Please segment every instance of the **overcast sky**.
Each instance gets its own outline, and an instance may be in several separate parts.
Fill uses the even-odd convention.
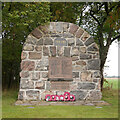
[[[120,49],[120,44],[116,43],[118,42],[113,42],[110,47],[109,51],[108,52],[107,60],[106,61],[105,66],[109,66],[107,67],[105,67],[104,70],[104,75],[107,74],[107,76],[118,76],[118,52]]]

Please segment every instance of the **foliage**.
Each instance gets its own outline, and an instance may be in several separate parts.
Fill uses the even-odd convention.
[[[43,2],[35,3],[25,3],[19,2],[21,3],[13,2],[11,3],[9,2],[2,4],[2,15],[3,13],[2,20],[2,27],[3,33],[2,31],[3,41],[3,86],[4,88],[6,84],[7,86],[5,87],[10,87],[13,82],[18,82],[19,78],[20,64],[20,58],[21,54],[22,46],[25,40],[25,39],[30,32],[39,25],[49,22],[50,18],[50,10],[49,3],[41,3]]]
[[[101,30],[102,34],[103,40],[100,41],[104,43],[105,43],[105,40],[107,43],[107,39],[111,31],[112,33],[110,37],[112,38],[113,37],[114,39],[115,35],[119,35],[120,33],[119,28],[120,30],[120,13],[119,15],[120,9],[120,3],[104,3],[106,2],[102,3],[102,2],[100,3],[88,3],[85,14],[82,21],[83,21],[83,26],[81,27],[83,27],[93,36],[94,36],[95,39],[98,44],[99,45],[100,45],[98,41],[99,41],[100,33],[99,33]]]
[[[79,3],[75,2],[54,2],[56,3],[52,2],[51,2],[50,6],[51,10],[50,8],[51,12],[51,17],[52,15],[51,21],[62,21],[67,22],[76,23],[76,21],[78,18],[80,13],[81,13],[84,3],[84,2]]]

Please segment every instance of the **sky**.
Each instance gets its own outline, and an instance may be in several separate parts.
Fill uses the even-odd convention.
[[[104,67],[104,75],[111,76],[118,76],[118,51],[120,51],[120,44],[117,43],[117,41],[114,41],[110,46],[108,53],[107,58],[105,65],[105,66],[109,66],[108,67]]]

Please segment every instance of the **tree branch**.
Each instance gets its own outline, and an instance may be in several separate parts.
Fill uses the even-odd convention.
[[[115,41],[116,39],[120,38],[120,33],[119,35],[112,39],[111,42]]]
[[[90,15],[95,19],[97,23],[101,26],[101,25],[97,18],[93,15],[91,9],[90,11]]]
[[[108,15],[109,17],[109,14],[113,9],[116,5],[112,6],[108,11],[108,7],[107,9],[108,5],[107,6],[105,2],[105,10],[107,15],[106,16],[105,18],[104,16],[103,23],[106,21],[107,17]]]
[[[108,14],[108,4],[109,3],[105,2],[105,9],[107,16]]]

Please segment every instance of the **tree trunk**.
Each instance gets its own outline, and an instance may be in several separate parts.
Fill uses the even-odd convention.
[[[104,62],[103,60],[104,63],[101,63],[100,66],[101,80],[101,92],[103,89],[104,77],[103,73],[104,69],[103,71],[104,67],[104,66],[106,59]],[[102,62],[102,60],[100,61]]]
[[[101,79],[101,91],[103,89],[104,77],[103,73],[104,71],[104,67],[107,57],[108,52],[111,42],[108,42],[107,45],[102,48],[99,49],[101,49],[100,52],[100,65]]]

